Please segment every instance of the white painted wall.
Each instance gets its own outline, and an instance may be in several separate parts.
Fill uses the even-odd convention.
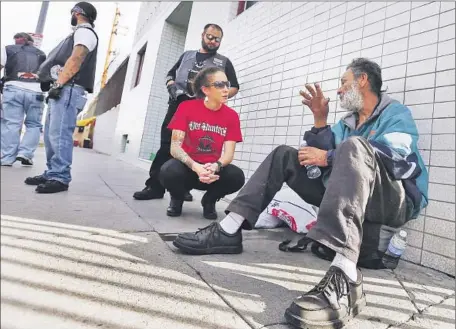
[[[230,18],[233,17],[232,12],[233,6],[237,6],[237,2],[204,2],[194,1],[192,8],[192,13],[190,18],[185,46],[185,50],[198,49],[201,47],[201,36],[205,25],[209,23],[217,24],[225,30]],[[223,49],[223,41],[220,49],[221,53]]]
[[[156,60],[165,19],[172,13],[179,3],[175,2],[163,3],[162,1],[160,8],[160,12],[154,14],[155,20],[150,26],[149,32],[142,35],[134,45],[130,56],[119,114],[118,122],[114,137],[115,153],[119,154],[122,136],[128,133],[129,143],[126,151],[122,156],[123,160],[134,163],[139,158],[141,141],[143,134],[146,115],[151,87],[154,75]],[[136,65],[139,50],[144,46],[147,41],[147,48],[140,83],[134,88],[132,88]]]
[[[95,151],[110,155],[114,153],[114,147],[113,142],[118,119],[119,111],[119,105],[110,110],[96,117],[96,121],[93,140],[94,140],[93,147]]]

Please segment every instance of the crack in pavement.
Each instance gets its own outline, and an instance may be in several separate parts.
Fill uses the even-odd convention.
[[[205,279],[200,272],[183,259],[180,256],[181,261],[193,270],[196,274],[215,294],[220,297],[225,304],[236,314],[252,329],[256,329],[235,307],[222,295],[207,281]],[[148,222],[143,219],[141,215],[136,212],[120,195],[113,190],[110,186],[103,178],[99,173],[98,176],[103,182],[117,197],[119,199],[143,221],[153,229],[150,231],[143,231],[148,232],[156,233],[160,235]],[[175,254],[175,253],[165,241],[163,241],[166,246]]]
[[[203,276],[200,271],[196,269],[191,265],[180,257],[179,257],[182,261],[194,271],[197,275],[214,293],[221,298],[224,303],[237,315],[252,329],[256,329],[255,326],[248,321],[245,316],[240,313],[226,298],[213,287],[212,286]],[[169,246],[167,247],[171,249]]]
[[[263,329],[273,326],[279,325],[283,325],[288,326],[288,323],[286,322],[276,322],[278,323],[273,323],[264,325],[261,327],[257,329]]]
[[[408,319],[400,323],[396,324],[391,324],[385,329],[388,329],[394,327],[400,327],[403,325],[405,325],[411,321],[415,321],[414,320],[421,315],[422,315],[432,307],[438,306],[442,304],[446,301],[450,299],[455,297],[455,296],[454,292],[453,294],[447,296],[443,298],[440,302],[431,304],[427,306],[421,311],[417,309],[418,312],[414,312]],[[402,282],[400,282],[401,284],[402,286]]]
[[[111,187],[103,178],[99,173],[98,176],[107,187],[115,194],[118,199],[122,202],[139,218],[148,226],[153,230],[147,232],[156,232],[156,231],[152,225],[148,222],[138,213],[125,201],[123,199],[119,194],[114,191]]]
[[[393,271],[393,274],[395,278],[399,283],[403,289],[404,289],[408,296],[410,300],[410,301],[418,313],[421,314],[421,312],[418,306],[415,301],[415,294],[414,296],[413,292],[409,291],[397,274]],[[407,320],[408,321],[411,319]],[[413,314],[412,315],[413,317]]]
[[[203,276],[200,271],[195,268],[184,259],[177,254],[170,246],[169,244],[164,241],[163,240],[164,243],[171,252],[175,255],[185,264],[194,271],[197,276],[220,298],[222,299],[222,300],[228,307],[230,309],[244,321],[249,327],[253,329],[257,329],[254,325],[249,322],[244,315],[239,312],[229,301],[210,284]],[[265,326],[261,327],[262,328]]]

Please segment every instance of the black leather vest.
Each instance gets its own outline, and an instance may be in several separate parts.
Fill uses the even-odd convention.
[[[37,74],[40,65],[45,61],[46,57],[45,53],[32,45],[9,45],[5,47],[7,56],[7,61],[5,65],[5,81],[39,82]]]
[[[45,83],[55,81],[58,76],[58,72],[59,68],[63,68],[66,62],[71,55],[73,50],[74,40],[74,34],[76,31],[71,34],[49,53],[47,60],[41,65],[38,74],[41,82]],[[79,71],[72,80],[76,84],[85,88],[89,93],[93,93],[95,77],[98,45],[98,36],[92,28],[84,26],[81,26],[76,29],[83,28],[91,30],[95,35],[97,39],[97,44],[93,51],[89,52],[81,66]]]
[[[185,94],[191,97],[194,97],[193,82],[196,76],[203,68],[212,67],[219,67],[225,69],[228,58],[218,53],[216,53],[201,63],[196,63],[196,55],[199,51],[186,51],[184,54],[180,65],[176,72],[176,77],[175,81],[177,88],[177,95],[179,96]]]

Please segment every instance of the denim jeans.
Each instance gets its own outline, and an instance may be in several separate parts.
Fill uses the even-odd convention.
[[[47,164],[47,170],[42,174],[46,179],[55,180],[68,185],[71,180],[71,168],[73,152],[73,135],[76,123],[78,113],[83,109],[87,100],[84,88],[76,85],[74,86],[64,86],[59,99],[49,99],[44,131],[44,139]]]
[[[1,164],[11,164],[15,162],[17,155],[32,159],[35,151],[39,143],[40,135],[40,131],[42,126],[41,122],[44,105],[44,95],[41,93],[9,85],[5,85],[3,92],[3,115],[1,119]],[[21,141],[20,137],[21,129],[24,123],[26,128],[25,133]]]

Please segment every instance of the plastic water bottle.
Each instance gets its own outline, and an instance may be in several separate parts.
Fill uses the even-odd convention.
[[[386,268],[392,269],[396,268],[401,257],[407,245],[407,232],[403,230],[398,231],[400,232],[395,233],[391,239],[387,249],[383,257],[382,261]]]
[[[315,179],[321,176],[321,171],[319,167],[315,165],[306,165],[307,173],[308,178],[313,179]],[[299,147],[305,147],[308,145],[306,141],[304,140],[303,139]]]

